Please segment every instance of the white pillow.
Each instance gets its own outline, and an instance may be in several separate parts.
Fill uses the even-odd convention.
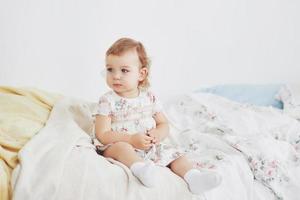
[[[277,99],[282,101],[284,106],[283,109],[283,111],[292,117],[300,121],[300,84],[289,84],[281,87],[277,95],[276,96]]]

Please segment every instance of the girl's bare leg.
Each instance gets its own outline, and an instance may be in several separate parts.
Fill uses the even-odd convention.
[[[106,157],[110,157],[124,164],[128,167],[130,167],[133,163],[137,162],[141,162],[143,161],[136,153],[133,147],[129,144],[125,142],[118,142],[114,144],[113,144],[104,151],[103,156]]]
[[[171,170],[176,174],[183,178],[187,171],[188,172],[191,168],[192,170],[193,166],[191,162],[184,156],[182,156],[173,161],[170,165]]]
[[[117,142],[109,147],[104,151],[103,156],[108,157],[110,157],[126,165],[132,172],[144,185],[148,187],[152,187],[155,186],[156,182],[156,173],[155,166],[151,163],[145,163],[144,160],[137,155],[133,147],[129,144],[125,142]]]
[[[214,172],[205,171],[201,171],[197,169],[193,169],[193,165],[192,164],[185,156],[181,156],[175,160],[170,164],[170,167],[173,172],[181,177],[186,181],[191,192],[195,194],[201,194],[216,187],[220,184],[222,179],[220,175],[218,173]]]

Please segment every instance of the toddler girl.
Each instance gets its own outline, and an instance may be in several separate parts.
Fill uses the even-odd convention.
[[[100,150],[103,156],[112,158],[126,165],[132,172],[145,186],[150,187],[155,186],[157,173],[156,169],[156,165],[167,166],[176,174],[183,178],[186,181],[191,192],[198,195],[219,185],[221,181],[220,176],[213,172],[203,172],[193,168],[192,163],[178,150],[169,145],[162,143],[163,139],[168,136],[169,132],[168,122],[162,111],[162,107],[157,98],[153,93],[148,90],[149,84],[148,78],[149,70],[149,61],[143,45],[139,42],[129,38],[121,38],[112,45],[106,52],[106,81],[111,90],[100,97],[96,117],[95,127],[96,137],[103,145]]]

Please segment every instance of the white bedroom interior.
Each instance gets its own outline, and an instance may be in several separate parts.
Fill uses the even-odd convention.
[[[160,167],[158,187],[150,189],[141,183],[128,167],[114,159],[107,158],[98,151],[103,141],[97,137],[97,120],[95,116],[102,109],[97,102],[102,94],[108,90],[103,76],[105,52],[113,42],[122,37],[130,37],[140,41],[144,44],[152,62],[150,80],[154,92],[162,100],[164,113],[167,117],[170,138],[166,136],[165,141],[188,152],[194,168],[220,173],[222,180],[218,186],[200,194],[199,200],[284,200],[299,200],[300,192],[300,40],[300,1],[294,0],[217,0],[203,1],[191,0],[183,1],[175,0],[153,1],[139,0],[85,0],[0,0],[0,200],[47,199],[128,199],[132,200],[151,199],[165,200],[182,199],[188,200],[195,199],[191,192],[189,182],[185,181],[165,167]],[[161,149],[152,138],[150,150],[155,153]],[[148,126],[127,133],[149,133]],[[62,98],[58,93],[77,98]],[[41,90],[29,89],[20,87],[34,87]],[[122,123],[122,133],[127,127]],[[148,95],[156,102],[156,96]],[[151,113],[150,120],[156,114]],[[179,94],[174,99],[173,94]],[[135,106],[133,110],[140,111]],[[130,122],[138,123],[136,119]],[[129,143],[134,146],[130,138]]]

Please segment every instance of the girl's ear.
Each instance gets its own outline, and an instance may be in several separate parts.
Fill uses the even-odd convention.
[[[148,69],[145,67],[144,67],[140,69],[140,74],[139,81],[143,81],[147,76],[148,74]]]

